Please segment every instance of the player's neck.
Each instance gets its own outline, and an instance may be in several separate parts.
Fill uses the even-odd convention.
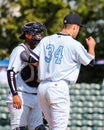
[[[59,33],[66,35],[70,35],[71,37],[71,34],[69,30],[67,29],[61,29],[63,30]]]
[[[58,34],[60,35],[69,36],[71,35],[63,32],[60,32]]]

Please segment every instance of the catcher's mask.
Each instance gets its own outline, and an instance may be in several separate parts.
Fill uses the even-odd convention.
[[[33,35],[33,42],[39,43],[40,41],[45,35],[46,28],[45,25],[41,24],[43,23],[35,22],[30,22],[28,23],[23,26],[22,27],[22,33],[19,38],[21,39],[25,39],[25,32],[29,33]],[[38,38],[37,35],[40,34],[41,36],[41,38]]]

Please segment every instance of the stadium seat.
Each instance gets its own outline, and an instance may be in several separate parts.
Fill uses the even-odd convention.
[[[74,129],[77,130],[77,129],[82,130],[104,130],[104,124],[103,126],[104,118],[104,84],[103,87],[99,84],[94,84],[96,83],[89,84],[83,83],[81,84],[77,84],[73,86],[70,86],[71,106],[71,111],[70,122],[69,126],[70,130]],[[79,127],[78,125],[80,125],[80,129]]]
[[[70,102],[71,107],[70,112],[70,116],[68,124],[68,130],[104,130],[104,85],[97,84],[93,83],[89,84],[84,83],[78,84],[77,82],[77,84],[69,86],[70,93],[70,97],[71,103]],[[10,130],[9,122],[9,118],[10,120],[8,109],[5,102],[6,98],[6,94],[9,88],[8,86],[3,86],[2,84],[0,91],[0,123],[3,123],[1,124],[0,125],[0,130],[6,130]],[[6,126],[9,126],[7,129],[6,128]],[[4,127],[5,129],[2,128]]]

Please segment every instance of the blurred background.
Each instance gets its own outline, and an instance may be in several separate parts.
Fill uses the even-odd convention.
[[[97,44],[95,49],[96,55],[95,63],[94,67],[86,67],[82,66],[79,77],[77,83],[73,86],[69,86],[70,90],[71,100],[71,115],[69,121],[68,127],[71,130],[104,130],[104,84],[103,80],[104,76],[104,11],[104,0],[93,0],[95,1],[87,0],[0,0],[0,130],[10,130],[10,119],[8,110],[5,102],[8,89],[9,89],[6,77],[6,70],[8,66],[9,61],[9,57],[11,52],[15,46],[24,41],[19,40],[19,36],[21,33],[21,27],[28,22],[35,21],[44,23],[47,28],[47,35],[50,35],[54,33],[58,33],[61,29],[63,21],[64,16],[68,13],[79,13],[82,19],[82,21],[86,28],[82,28],[77,38],[85,47],[87,49],[86,43],[85,42],[85,38],[91,35],[96,39]]]

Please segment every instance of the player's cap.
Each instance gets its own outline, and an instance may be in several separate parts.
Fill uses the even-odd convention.
[[[84,27],[82,24],[80,16],[77,14],[67,14],[64,19],[63,23],[66,24],[76,24],[80,26],[80,27]]]

